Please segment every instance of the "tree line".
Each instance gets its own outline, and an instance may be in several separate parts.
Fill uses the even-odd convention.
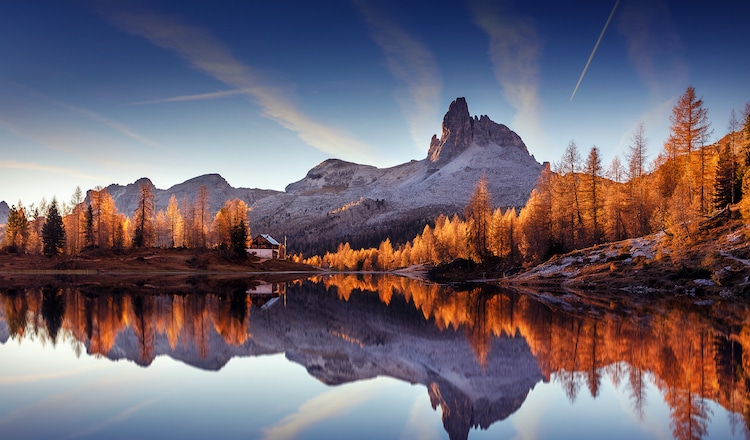
[[[741,117],[731,110],[727,134],[717,142],[709,142],[713,132],[703,100],[697,96],[693,87],[688,87],[673,108],[669,135],[657,157],[649,162],[644,124],[640,123],[633,133],[623,162],[618,155],[604,169],[599,148],[593,145],[584,160],[575,141],[570,142],[561,158],[543,171],[525,206],[518,208],[494,208],[485,177],[479,182],[467,205],[463,216],[440,216],[412,239],[393,244],[391,236],[372,248],[353,249],[348,242],[339,244],[337,250],[305,259],[301,254],[293,258],[315,265],[344,270],[387,270],[423,263],[439,264],[459,258],[481,262],[495,259],[508,268],[538,264],[554,255],[606,242],[641,236],[661,230],[668,233],[677,252],[694,238],[703,219],[734,204],[746,219],[750,217],[750,182],[750,102],[746,106]],[[96,187],[85,200],[79,186],[68,203],[45,202],[26,208],[21,202],[11,207],[3,236],[3,247],[6,251],[51,255],[80,253],[83,249],[156,247],[215,248],[244,257],[250,235],[246,203],[240,199],[228,200],[217,213],[210,212],[208,189],[203,185],[192,200],[185,196],[180,203],[172,196],[165,210],[155,210],[153,185],[145,182],[139,189],[137,209],[129,215],[119,212],[106,188]]]
[[[218,212],[212,213],[209,207],[209,192],[205,185],[200,187],[194,199],[184,196],[180,204],[172,194],[166,209],[156,211],[153,184],[145,183],[139,187],[137,207],[130,216],[119,212],[112,197],[105,188],[97,187],[84,199],[81,189],[77,187],[69,203],[60,203],[54,198],[49,204],[43,199],[38,206],[24,207],[20,201],[11,207],[3,236],[3,247],[7,252],[41,254],[51,256],[63,254],[73,255],[87,249],[116,249],[154,247],[165,248],[217,248],[231,255],[244,257],[250,241],[250,229],[247,216],[249,207],[241,199],[227,200]]]
[[[607,242],[642,236],[662,230],[668,235],[676,257],[696,237],[701,222],[721,212],[731,215],[730,205],[741,212],[746,221],[750,221],[750,102],[746,105],[741,119],[732,109],[729,120],[728,133],[717,142],[709,142],[713,133],[704,102],[690,85],[672,109],[669,137],[654,160],[649,162],[644,123],[640,122],[632,134],[624,160],[617,155],[606,168],[602,165],[600,148],[592,146],[584,160],[575,141],[571,141],[558,161],[544,169],[525,206],[521,208],[494,208],[485,177],[480,180],[466,206],[464,216],[440,217],[411,240],[395,247],[388,238],[376,248],[354,250],[348,243],[341,244],[336,251],[306,259],[306,263],[343,270],[387,270],[422,263],[441,264],[460,258],[482,263],[493,259],[506,268],[535,265],[555,255]]]

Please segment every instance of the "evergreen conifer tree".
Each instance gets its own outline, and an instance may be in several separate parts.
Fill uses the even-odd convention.
[[[736,203],[740,199],[742,188],[742,180],[736,176],[733,161],[729,145],[720,152],[715,179],[713,204],[716,209],[722,209],[728,205]]]
[[[55,256],[63,253],[66,236],[62,217],[59,212],[56,199],[53,199],[47,211],[45,222],[42,228],[43,252],[45,256]]]
[[[244,221],[245,220],[240,220],[236,225],[232,226],[230,234],[231,247],[234,252],[236,256],[242,259],[246,258],[247,254],[246,249],[247,249],[248,229]]]
[[[85,235],[84,242],[84,247],[93,247],[95,242],[94,227],[94,214],[92,205],[89,204],[86,211],[85,216],[85,220],[84,231]]]

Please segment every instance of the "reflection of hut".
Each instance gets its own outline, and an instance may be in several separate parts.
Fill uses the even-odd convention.
[[[271,236],[268,234],[260,234],[253,238],[250,247],[247,252],[260,258],[273,259],[284,258],[284,253],[283,246]]]
[[[258,285],[250,286],[245,292],[250,295],[280,295],[285,293],[285,289],[286,285],[283,283],[271,283],[260,281]]]
[[[263,281],[250,287],[245,291],[253,305],[262,309],[266,309],[272,306],[282,296],[286,294],[286,283],[270,283]]]

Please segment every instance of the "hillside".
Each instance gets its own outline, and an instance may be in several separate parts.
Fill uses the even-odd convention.
[[[706,307],[730,307],[732,298],[750,294],[750,246],[746,237],[750,236],[750,225],[744,225],[737,212],[733,212],[731,220],[723,213],[704,223],[694,241],[684,246],[677,246],[666,232],[592,247],[557,256],[531,270],[502,280],[502,284],[528,289],[528,294],[545,296],[547,300],[554,297],[556,302],[573,304],[592,303],[622,307],[637,307],[654,305],[660,301],[687,301]]]

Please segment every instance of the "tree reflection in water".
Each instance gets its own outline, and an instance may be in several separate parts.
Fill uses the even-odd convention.
[[[233,357],[285,352],[288,358],[305,366],[310,374],[331,385],[383,375],[425,384],[434,408],[442,407],[444,426],[452,438],[466,438],[471,427],[485,427],[515,412],[538,380],[557,382],[572,403],[584,391],[597,398],[605,375],[616,386],[625,385],[633,412],[642,420],[647,407],[646,384],[653,381],[670,409],[672,433],[678,439],[705,437],[712,414],[707,401],[715,401],[730,412],[732,432],[747,432],[750,410],[748,370],[750,358],[750,325],[732,325],[705,317],[700,306],[678,306],[636,314],[604,309],[560,310],[554,303],[544,304],[524,294],[483,284],[456,289],[401,277],[332,275],[289,283],[266,294],[253,294],[249,284],[235,280],[210,293],[146,294],[51,286],[37,289],[5,289],[0,291],[0,320],[4,320],[10,339],[38,338],[55,344],[68,341],[78,353],[115,359],[124,357],[148,367],[158,355],[166,355],[200,368],[218,370]],[[468,383],[452,383],[445,371],[463,372]],[[268,308],[268,301],[282,294],[285,299]],[[461,344],[468,345],[469,360],[461,357]]]

